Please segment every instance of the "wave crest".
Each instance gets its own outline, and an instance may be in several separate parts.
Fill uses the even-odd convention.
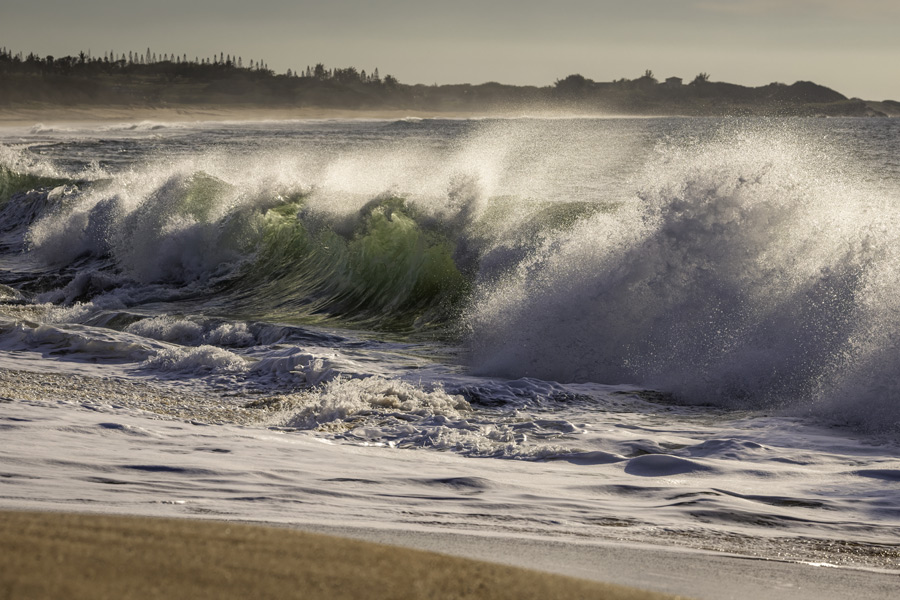
[[[564,381],[630,382],[670,391],[685,400],[736,406],[815,405],[878,428],[900,425],[900,405],[891,391],[881,400],[857,393],[852,401],[836,397],[840,388],[868,369],[864,381],[895,380],[896,361],[879,359],[892,344],[900,300],[887,291],[900,283],[898,212],[889,195],[837,174],[834,162],[777,134],[745,135],[690,149],[666,148],[665,159],[648,168],[630,201],[616,212],[596,214],[534,249],[506,278],[482,289],[468,313],[473,362],[478,372]]]

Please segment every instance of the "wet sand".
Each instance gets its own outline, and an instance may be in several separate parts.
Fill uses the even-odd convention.
[[[408,599],[428,598],[555,599],[600,598],[612,600],[648,600],[674,597],[612,585],[434,553],[281,528],[254,526],[225,522],[12,511],[0,513],[0,537],[4,558],[0,563],[0,598],[19,599],[67,598],[118,599],[181,598],[288,598],[347,599],[374,598]]]

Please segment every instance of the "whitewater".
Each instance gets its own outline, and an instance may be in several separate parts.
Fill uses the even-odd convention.
[[[900,557],[900,121],[888,119],[546,119],[518,118],[107,124],[0,128],[0,506],[500,535],[571,541],[611,540],[899,573]]]

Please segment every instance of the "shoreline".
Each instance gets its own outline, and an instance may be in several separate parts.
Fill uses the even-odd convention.
[[[373,598],[409,599],[426,598],[558,599],[601,598],[608,600],[667,600],[675,596],[432,552],[296,530],[230,522],[65,513],[0,511],[0,538],[7,553],[0,567],[0,585],[6,598],[198,598],[296,598],[344,599]]]
[[[582,541],[508,536],[500,534],[410,530],[393,528],[253,522],[214,519],[26,510],[0,508],[0,539],[10,559],[0,565],[0,588],[6,590],[5,598],[114,598],[131,599],[184,597],[199,598],[268,598],[315,597],[327,600],[369,598],[491,598],[517,600],[602,598],[606,600],[731,599],[813,600],[894,597],[898,572],[771,560],[706,551],[597,540]]]
[[[248,105],[209,105],[157,107],[110,105],[76,105],[72,106],[36,105],[37,106],[0,107],[0,128],[74,124],[83,125],[106,125],[119,123],[152,122],[166,123],[274,121],[448,119],[508,119],[523,118],[546,119],[643,119],[666,118],[741,118],[741,115],[636,114],[608,113],[603,112],[536,108],[530,109],[476,111],[445,111],[402,109],[336,109],[301,107],[264,107]],[[816,116],[786,116],[785,118],[809,119]],[[835,116],[829,118],[876,118],[857,116]],[[900,113],[887,115],[880,118],[899,118]],[[763,115],[742,115],[757,118],[769,118]]]
[[[266,121],[305,120],[388,120],[442,118],[447,119],[461,119],[526,116],[530,114],[522,111],[500,112],[444,112],[409,110],[356,110],[305,108],[271,108],[248,106],[231,106],[210,105],[204,106],[154,108],[121,106],[23,107],[16,108],[0,107],[0,127],[27,127],[39,124],[106,124],[138,121],[185,123],[190,122]]]
[[[590,539],[577,540],[546,537],[519,537],[481,532],[442,531],[434,534],[430,531],[350,526],[320,526],[297,524],[301,530],[455,555],[600,582],[622,585],[660,593],[677,594],[701,600],[718,600],[725,597],[735,600],[817,600],[859,598],[893,598],[895,587],[900,579],[900,570],[847,566],[758,557],[718,551],[609,539]]]
[[[94,518],[176,519],[178,523],[209,523],[211,527],[260,526],[282,532],[299,530],[433,552],[705,600],[750,600],[893,599],[900,574],[894,541],[865,541],[868,536],[820,540],[821,553],[803,544],[815,540],[798,533],[751,537],[737,529],[724,537],[704,537],[701,531],[682,531],[697,539],[680,546],[670,523],[649,520],[636,531],[578,520],[558,525],[564,514],[521,513],[522,521],[506,526],[503,509],[492,514],[492,505],[516,502],[517,489],[526,481],[528,494],[564,493],[557,476],[540,474],[515,462],[494,465],[480,459],[380,448],[334,445],[306,436],[287,436],[277,431],[253,428],[213,395],[203,401],[134,382],[122,385],[113,369],[100,378],[77,373],[51,374],[61,364],[43,357],[0,354],[0,405],[8,443],[0,452],[0,461],[7,465],[0,477],[0,511],[42,511],[41,515],[91,511]],[[29,360],[47,372],[10,370]],[[595,476],[615,485],[613,472],[596,469]],[[46,556],[53,548],[31,546],[28,552]],[[618,519],[641,518],[618,509]],[[42,538],[52,539],[56,528],[42,525],[50,533]],[[0,543],[10,546],[0,525]],[[561,468],[557,475],[568,478],[569,469]],[[227,415],[231,424],[214,425]],[[545,518],[553,518],[555,525],[542,526]],[[45,597],[71,597],[48,592]],[[102,597],[86,591],[82,597]],[[246,476],[255,468],[259,476]]]

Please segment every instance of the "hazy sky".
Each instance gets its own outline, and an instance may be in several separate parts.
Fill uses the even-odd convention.
[[[574,72],[598,81],[639,77],[649,68],[660,78],[677,75],[688,81],[703,70],[714,80],[751,85],[812,80],[849,95],[871,100],[900,99],[900,0],[545,0],[327,0],[143,0],[3,0],[0,9],[0,46],[45,55],[63,56],[90,49],[94,56],[107,52],[151,51],[206,57],[222,52],[265,62],[278,73],[322,62],[329,66],[350,66],[392,74],[404,83],[481,83],[489,80],[515,84],[547,85]]]

